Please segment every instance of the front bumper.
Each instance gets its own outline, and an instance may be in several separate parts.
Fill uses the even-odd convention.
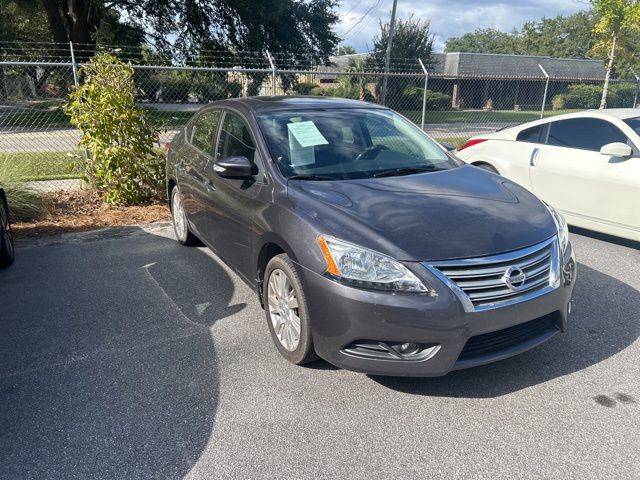
[[[455,294],[426,268],[417,264],[411,264],[412,270],[436,289],[438,295],[394,294],[348,287],[301,266],[312,327],[314,346],[318,355],[334,365],[351,370],[381,375],[412,376],[442,376],[453,370],[485,364],[515,355],[542,343],[558,332],[566,330],[575,276],[575,259],[570,245],[561,261],[563,273],[560,287],[534,299],[490,310],[467,312]],[[412,360],[366,358],[344,351],[352,343],[361,341],[406,342],[439,346],[436,353],[423,360]],[[484,335],[504,330],[507,338],[516,338],[516,342],[495,344],[496,348],[481,351],[478,355],[461,354],[469,341],[484,343],[497,335]],[[553,324],[552,328],[527,330],[528,326],[536,324],[533,319]],[[531,332],[529,336],[511,334],[517,330]]]

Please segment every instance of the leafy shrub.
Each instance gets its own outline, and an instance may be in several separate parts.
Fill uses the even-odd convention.
[[[161,80],[160,87],[160,97],[163,102],[174,103],[185,103],[189,101],[189,94],[193,84],[193,80],[192,79],[177,75],[172,75]]]
[[[554,110],[567,109],[594,109],[599,107],[602,95],[603,85],[579,84],[573,84],[568,87],[566,92],[553,97],[552,104]],[[635,84],[627,83],[615,83],[610,84],[607,101],[608,108],[628,108],[633,107],[636,89]]]
[[[636,93],[636,85],[629,83],[617,83],[610,86],[607,105],[611,108],[632,108],[634,105],[634,101]]]
[[[405,88],[400,106],[404,110],[417,110],[422,109],[423,97],[424,89],[411,85]],[[449,110],[451,107],[451,96],[444,93],[428,90],[427,89],[426,102],[426,109],[430,111],[438,111]]]
[[[232,81],[227,84],[228,97],[230,98],[234,98],[241,97],[242,95],[242,85],[241,83],[236,81]]]
[[[318,86],[315,83],[311,82],[299,82],[294,88],[294,92],[300,95],[312,95],[311,91]]]
[[[566,108],[565,106],[566,102],[564,94],[558,94],[553,97],[552,102],[552,110],[556,111],[557,110],[562,110]]]
[[[79,144],[88,151],[87,159],[82,161],[81,170],[85,181],[104,195],[106,202],[113,204],[135,204],[161,195],[164,190],[164,161],[161,153],[153,144],[158,141],[158,130],[146,120],[144,111],[135,105],[136,91],[132,77],[133,69],[130,63],[126,65],[111,53],[99,53],[80,69],[81,85],[70,92],[70,100],[64,109],[70,117],[71,123],[83,132]]]
[[[599,106],[602,93],[602,86],[598,85],[584,84],[570,84],[565,93],[554,96],[552,100],[552,106],[555,101],[558,104],[562,103],[563,107],[561,108],[574,109],[589,109],[596,108]],[[560,96],[561,98],[555,99]]]

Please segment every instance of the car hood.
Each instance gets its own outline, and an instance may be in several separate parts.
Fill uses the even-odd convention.
[[[544,204],[524,188],[502,177],[471,166],[463,166],[454,169],[437,172],[385,178],[337,181],[288,181],[288,192],[294,208],[300,208],[321,224],[327,233],[406,261],[442,260],[490,255],[523,248],[547,239],[556,233],[555,223]]]

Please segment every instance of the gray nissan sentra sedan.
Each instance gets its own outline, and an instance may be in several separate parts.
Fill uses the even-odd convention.
[[[201,240],[255,289],[266,312],[268,328],[281,355],[299,365],[321,357],[342,368],[384,375],[433,376],[510,357],[538,345],[566,328],[577,267],[563,217],[514,182],[457,160],[405,118],[384,107],[351,100],[308,97],[256,97],[215,102],[202,109],[166,147],[168,193],[176,236],[183,245]]]

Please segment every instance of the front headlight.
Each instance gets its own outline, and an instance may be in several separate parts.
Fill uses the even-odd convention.
[[[366,248],[328,236],[320,236],[318,240],[327,264],[327,273],[341,282],[351,286],[401,292],[427,293],[431,295],[436,295],[435,291],[423,283],[410,271],[406,267],[390,257]]]
[[[569,239],[569,234],[568,227],[566,221],[562,215],[554,208],[549,205],[547,206],[556,224],[561,251],[564,252],[567,246]]]

